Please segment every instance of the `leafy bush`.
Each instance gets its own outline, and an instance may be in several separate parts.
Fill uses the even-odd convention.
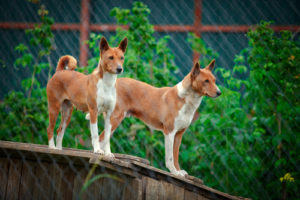
[[[245,102],[247,102],[248,109],[252,114],[252,119],[257,128],[262,130],[260,137],[263,142],[260,145],[258,154],[263,160],[258,176],[264,184],[269,196],[273,199],[278,198],[280,195],[282,199],[292,199],[294,194],[299,194],[297,190],[298,186],[294,183],[290,183],[287,189],[284,184],[278,180],[289,171],[298,181],[300,177],[299,168],[299,161],[300,139],[299,135],[300,131],[299,125],[300,117],[300,104],[299,100],[300,94],[300,57],[300,39],[296,40],[290,31],[283,31],[276,35],[273,30],[269,28],[270,22],[261,22],[260,26],[254,30],[250,30],[247,34],[249,41],[249,47],[245,52],[250,69],[250,74],[246,85]],[[283,197],[288,188],[288,196]],[[274,191],[274,187],[279,189]]]

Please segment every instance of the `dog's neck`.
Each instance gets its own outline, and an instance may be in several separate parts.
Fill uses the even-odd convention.
[[[103,64],[100,59],[98,66],[98,70],[99,70],[98,74],[101,79],[103,79],[103,84],[105,84],[105,86],[109,88],[111,87],[115,87],[115,85],[117,78],[117,74],[114,74],[107,72],[104,71]]]
[[[117,76],[116,74],[112,74],[108,72],[104,72],[103,75],[102,80],[103,78],[103,83],[106,87],[110,88],[111,87],[115,87],[116,79],[117,81]]]
[[[190,72],[183,80],[176,85],[177,86],[178,96],[185,99],[186,103],[192,104],[196,107],[199,107],[200,104],[203,96],[194,91],[191,85],[191,79]]]
[[[194,91],[191,85],[192,83],[190,73],[186,76],[185,76],[183,80],[177,84],[178,90],[178,96],[182,98],[190,97],[195,98],[199,98],[203,95],[201,95]]]

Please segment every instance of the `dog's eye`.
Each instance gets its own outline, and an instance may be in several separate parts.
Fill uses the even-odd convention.
[[[125,58],[123,56],[119,59],[123,60]]]
[[[112,60],[113,60],[113,56],[109,56],[109,59]]]
[[[207,79],[206,78],[205,83],[209,83],[209,80]]]

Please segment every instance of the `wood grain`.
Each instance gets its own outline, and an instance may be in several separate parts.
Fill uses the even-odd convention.
[[[5,158],[1,158],[0,156],[0,184],[1,182],[0,187],[0,199],[5,199],[7,185],[8,181],[9,165],[9,160]]]
[[[246,198],[237,197],[218,191],[203,184],[201,180],[191,176],[183,177],[176,176],[166,171],[150,166],[147,160],[127,155],[119,154],[115,154],[116,159],[111,159],[92,153],[91,151],[65,148],[62,150],[57,150],[49,149],[47,145],[42,145],[0,141],[0,185],[1,199],[101,199],[200,199],[204,200],[209,199],[239,200]],[[111,176],[118,177],[118,180],[109,177],[97,179],[81,194],[80,193],[87,175],[94,165],[96,167],[94,172],[91,177],[92,178],[100,174],[105,174]]]
[[[22,161],[14,159],[11,159],[10,161],[10,165],[9,169],[7,186],[6,191],[6,195],[5,199],[10,200],[14,200],[18,199],[19,190],[20,186],[21,175],[22,165]]]

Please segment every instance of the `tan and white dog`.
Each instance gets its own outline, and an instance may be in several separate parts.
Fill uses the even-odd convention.
[[[47,131],[48,135],[49,147],[52,148],[62,149],[62,141],[66,127],[68,126],[72,113],[73,105],[78,109],[89,113],[90,117],[90,128],[94,152],[103,154],[107,156],[113,157],[110,148],[110,141],[109,141],[111,132],[110,117],[115,107],[116,101],[116,86],[117,75],[123,72],[124,55],[127,45],[127,38],[124,38],[121,42],[118,47],[113,48],[109,47],[107,40],[103,37],[100,42],[100,60],[97,69],[97,73],[87,75],[74,71],[76,67],[77,62],[75,58],[71,56],[65,56],[61,57],[56,68],[56,72],[50,80],[47,85],[48,108],[49,114],[49,125]],[[97,118],[98,113],[106,112],[105,123],[105,134],[106,136],[102,142],[102,147],[100,147],[98,136]],[[61,122],[57,131],[56,146],[54,145],[53,132],[59,112],[61,110]]]
[[[192,121],[195,113],[201,102],[203,96],[216,97],[222,94],[215,83],[216,79],[212,73],[212,69],[214,68],[215,60],[214,60],[202,70],[197,62],[193,67],[191,71],[183,80],[173,87],[156,88],[143,82],[128,78],[118,78],[116,83],[117,93],[117,104],[111,116],[110,121],[113,131],[117,128],[126,115],[131,115],[137,117],[149,126],[150,128],[163,131],[165,138],[165,158],[166,166],[174,175],[184,176],[188,173],[180,168],[178,160],[179,150],[183,134]],[[107,132],[103,132],[100,136],[100,141],[104,141],[107,136]],[[89,119],[88,114],[86,119]]]

